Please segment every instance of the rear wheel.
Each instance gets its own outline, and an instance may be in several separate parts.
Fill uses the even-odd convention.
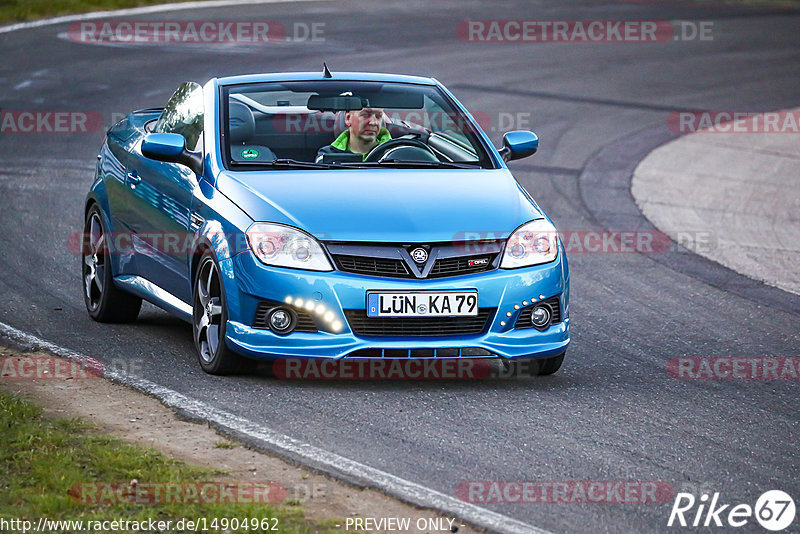
[[[209,251],[202,256],[195,278],[193,296],[193,334],[200,364],[203,370],[209,374],[220,375],[230,374],[243,370],[247,364],[243,358],[229,349],[225,342],[225,336],[227,320],[227,311],[226,300],[218,266],[213,255]]]
[[[114,286],[108,243],[99,208],[95,205],[88,211],[84,231],[84,240],[82,248],[82,273],[85,305],[89,314],[97,322],[130,322],[137,318],[143,300]]]

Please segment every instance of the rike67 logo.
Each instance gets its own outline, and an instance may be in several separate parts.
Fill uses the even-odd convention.
[[[791,525],[794,520],[796,512],[795,504],[791,496],[780,490],[771,490],[762,494],[757,500],[754,507],[744,503],[735,505],[724,503],[720,500],[720,492],[715,492],[712,497],[704,493],[698,500],[692,493],[678,493],[675,498],[667,526],[694,527],[732,527],[737,528],[747,525],[754,517],[760,526],[767,530],[776,532],[784,530]]]

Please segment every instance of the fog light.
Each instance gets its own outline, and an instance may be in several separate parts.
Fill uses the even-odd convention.
[[[281,334],[289,333],[293,326],[293,316],[289,310],[282,308],[277,308],[271,312],[268,319],[270,327],[274,332]]]
[[[532,325],[536,328],[541,329],[545,327],[549,324],[551,317],[551,311],[548,306],[542,305],[537,305],[533,310],[531,316],[531,321]]]

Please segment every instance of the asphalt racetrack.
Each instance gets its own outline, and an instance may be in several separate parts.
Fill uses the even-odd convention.
[[[65,348],[128,368],[134,375],[283,434],[454,498],[459,485],[468,481],[652,481],[672,487],[670,497],[659,502],[473,503],[509,518],[549,532],[666,532],[675,492],[719,494],[720,503],[753,505],[763,492],[779,488],[800,502],[799,380],[682,380],[668,374],[669,360],[684,357],[800,357],[800,297],[758,283],[674,245],[655,253],[571,251],[571,344],[562,371],[547,378],[463,381],[284,381],[262,375],[221,377],[204,375],[197,362],[189,325],[148,304],[134,325],[97,325],[86,314],[81,291],[80,258],[67,245],[70,235],[82,229],[82,209],[106,126],[133,109],[163,105],[180,82],[242,73],[320,70],[324,59],[333,70],[374,71],[433,76],[446,85],[480,120],[498,146],[506,129],[531,129],[541,137],[540,152],[509,167],[563,232],[653,231],[630,197],[630,178],[636,165],[649,151],[679,135],[667,126],[670,113],[681,110],[769,110],[800,106],[800,12],[765,4],[639,1],[609,3],[585,1],[562,2],[307,2],[219,7],[130,16],[125,20],[229,21],[278,20],[296,40],[262,44],[91,44],[70,39],[69,23],[0,33],[0,109],[5,110],[82,111],[100,115],[105,126],[86,133],[0,133],[0,322]],[[471,39],[461,30],[468,20],[671,20],[678,37],[656,42],[485,42]],[[705,40],[682,34],[706,21],[714,22]],[[302,29],[318,23],[316,39],[299,39]],[[764,532],[753,518],[736,532]]]

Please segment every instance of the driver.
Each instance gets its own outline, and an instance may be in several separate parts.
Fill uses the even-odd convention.
[[[339,153],[360,153],[363,160],[369,152],[379,145],[392,139],[390,133],[385,127],[384,112],[383,108],[371,108],[367,107],[356,111],[349,111],[345,113],[345,123],[348,127],[330,144],[319,149],[316,160],[320,162],[324,154]]]

